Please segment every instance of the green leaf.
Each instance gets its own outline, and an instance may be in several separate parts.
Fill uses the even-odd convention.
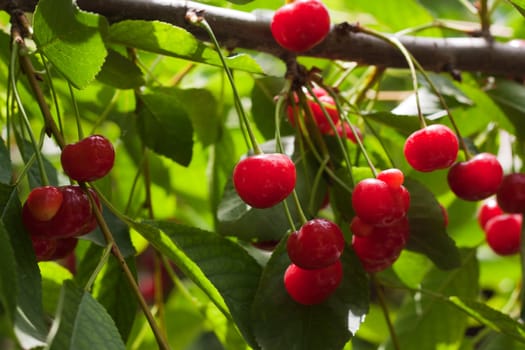
[[[445,297],[445,301],[440,298],[436,298],[420,292],[416,296],[408,294],[406,302],[397,313],[395,324],[395,330],[402,350],[412,350],[445,348],[456,349],[464,337],[468,323],[467,315],[446,301],[446,297],[451,295],[463,298],[475,298],[479,292],[478,282],[479,274],[479,269],[476,257],[475,250],[464,250],[462,255],[463,263],[461,267],[454,270],[443,271],[434,267],[421,282],[420,289],[434,291]],[[386,349],[393,349],[392,344],[388,342]]]
[[[522,85],[512,81],[500,79],[496,81],[495,87],[487,91],[487,93],[505,113],[507,118],[508,118],[514,127],[517,135],[521,137],[525,137],[525,122],[523,115],[525,112],[525,89]],[[508,129],[511,132],[515,130]]]
[[[484,304],[474,300],[461,298],[457,296],[452,296],[448,299],[459,308],[478,321],[496,331],[514,338],[525,344],[525,326],[521,323],[513,319],[507,315]]]
[[[525,1],[523,0],[509,0],[509,1],[521,14],[521,15],[525,17]]]
[[[80,289],[71,281],[65,281],[61,292],[59,304],[55,318],[48,339],[48,350],[83,350],[98,349],[113,350],[126,348],[113,321],[104,308],[87,292]]]
[[[100,304],[104,306],[108,313],[114,321],[122,339],[126,341],[128,337],[136,315],[138,305],[136,297],[125,276],[120,264],[114,256],[110,256],[109,260],[99,275],[93,289],[93,294]],[[131,270],[136,274],[135,262],[134,257],[129,257],[126,261]]]
[[[21,211],[21,204],[18,198],[18,193],[15,187],[0,184],[0,218],[8,234],[11,245],[15,256],[16,264],[17,290],[17,294],[16,298],[17,304],[15,320],[15,330],[19,341],[24,348],[30,348],[43,345],[47,331],[45,324],[42,303],[41,277],[32,246],[31,241],[22,224]]]
[[[520,343],[513,338],[500,333],[490,332],[484,338],[480,346],[475,347],[478,350],[499,350],[503,349],[508,350],[525,350],[525,344]]]
[[[157,153],[165,156],[186,167],[191,161],[193,149],[193,128],[187,112],[183,105],[186,102],[180,100],[174,95],[161,92],[144,94],[140,96],[141,106],[140,104],[137,121],[139,132],[145,144]]]
[[[198,229],[170,222],[154,221],[147,221],[143,223],[131,223],[132,227],[140,233],[158,250],[170,259],[196,284],[206,293],[213,303],[217,305],[220,310],[227,314],[229,310],[233,318],[247,342],[256,349],[258,348],[251,329],[250,312],[250,306],[253,301],[261,272],[261,268],[253,258],[243,249],[238,245],[216,234]]]
[[[97,80],[105,84],[110,85],[119,89],[131,89],[136,88],[145,84],[145,80],[139,67],[128,59],[113,50],[108,50],[108,55],[100,71],[97,76]]]
[[[460,266],[461,262],[459,252],[454,242],[448,235],[446,231],[443,215],[439,204],[432,193],[423,185],[413,179],[407,178],[404,183],[410,194],[410,206],[408,214],[410,229],[410,237],[407,245],[407,249],[422,253],[431,259],[438,268],[442,269],[452,269]]]
[[[325,301],[317,305],[307,306],[299,304],[292,300],[285,289],[283,279],[284,273],[290,262],[286,249],[286,240],[284,239],[273,253],[264,270],[252,309],[252,321],[257,340],[263,349],[282,350],[315,350],[319,349],[328,350],[340,350],[358,329],[368,310],[369,300],[368,289],[368,279],[363,271],[357,258],[350,249],[345,250],[342,259],[344,272],[341,284],[335,292]]]
[[[7,148],[3,139],[1,137],[0,139],[0,183],[7,184],[11,183],[12,173],[12,169],[10,156]]]
[[[11,330],[15,320],[17,289],[18,289],[16,271],[15,258],[8,234],[3,224],[0,221],[0,306],[0,325],[5,325],[6,329],[0,326],[0,338],[3,336],[11,336],[12,330]]]
[[[195,38],[192,34],[182,28],[173,26],[167,23],[156,21],[126,20],[114,24],[110,27],[109,40],[114,43],[132,47],[164,55],[182,58],[196,62],[209,64],[222,67],[222,64],[216,51]],[[238,54],[225,59],[228,65],[231,69],[237,69],[253,73],[262,73],[262,70],[253,58],[245,54]]]
[[[186,103],[182,103],[182,107],[186,110],[198,138],[204,147],[214,144],[218,139],[221,128],[221,121],[218,114],[218,108],[216,99],[210,91],[206,89],[178,89],[174,88],[172,89],[154,90],[157,91],[163,91],[173,96],[179,100]],[[188,103],[190,101],[198,101],[198,103]]]
[[[34,154],[34,149],[30,142],[24,139],[20,138],[18,134],[16,133],[17,144],[21,152],[21,155],[25,163],[29,162],[32,158]],[[33,188],[41,186],[44,183],[41,177],[39,166],[35,160],[29,169],[28,174],[28,178],[30,187]],[[44,169],[47,175],[49,181],[51,185],[58,186],[58,177],[56,168],[52,164],[46,157],[42,155],[42,157],[44,164]]]
[[[72,278],[71,272],[64,267],[55,262],[40,262],[39,265],[42,277],[42,292],[44,309],[46,313],[50,315],[55,312],[58,304],[61,288],[64,281]]]
[[[235,236],[247,241],[278,241],[285,235],[290,226],[282,204],[278,204],[270,208],[264,209],[259,209],[248,206],[238,195],[230,178],[227,183],[217,213],[219,222],[218,233],[228,236]],[[326,182],[320,181],[314,188],[314,179],[319,167],[310,154],[306,153],[302,157],[296,154],[292,156],[296,166],[297,178],[295,189],[303,208],[308,216],[313,216],[320,207],[327,192]],[[286,198],[291,216],[295,222],[299,222],[300,218],[295,204],[292,197]],[[284,137],[282,143],[289,156],[294,152],[294,137]],[[271,152],[275,150],[275,143],[271,141],[260,146],[264,152]]]
[[[57,69],[77,88],[84,88],[93,80],[102,67],[107,53],[102,36],[109,29],[105,18],[96,14],[79,10],[76,5],[69,0],[43,0],[38,2],[33,17],[34,36],[38,47]]]
[[[402,134],[407,136],[420,128],[420,123],[418,117],[414,115],[399,115],[384,111],[381,111],[363,115],[365,117],[393,128]]]

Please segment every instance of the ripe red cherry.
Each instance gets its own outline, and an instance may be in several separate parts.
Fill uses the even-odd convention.
[[[372,234],[374,230],[374,226],[363,221],[360,217],[356,216],[351,220],[350,225],[350,229],[354,235],[363,237],[368,236]]]
[[[519,252],[520,247],[520,243],[522,220],[522,216],[518,214],[503,214],[490,219],[487,223],[485,227],[487,244],[491,247],[493,251],[499,255],[511,255]]]
[[[268,208],[277,204],[283,200],[293,191],[296,181],[296,171],[294,163],[288,156],[278,153],[272,154],[262,154],[248,157],[241,160],[236,166],[233,172],[233,183],[236,190],[241,199],[252,207],[259,208]]]
[[[321,303],[331,295],[337,288],[342,280],[343,270],[340,260],[338,260],[333,264],[321,269],[311,270],[303,269],[293,264],[288,267],[284,275],[284,284],[287,291],[291,298],[297,302],[304,305],[312,305]]]
[[[57,245],[57,240],[51,239],[40,239],[31,235],[31,239],[33,248],[37,261],[47,261],[52,260],[52,257],[56,249]]]
[[[326,134],[334,133],[330,122],[323,112],[319,104],[307,93],[307,103],[311,111],[316,125],[321,133]],[[326,90],[319,88],[314,88],[313,91],[316,96],[320,101],[327,112],[333,124],[336,125],[339,121],[339,114],[335,105],[333,98],[327,94]],[[295,103],[296,101],[295,110],[292,106],[288,106],[287,111],[288,120],[292,126],[296,127],[296,116],[299,115],[304,119],[304,113],[299,110],[297,95],[295,97]]]
[[[378,179],[369,178],[360,181],[355,187],[352,194],[352,205],[356,214],[364,221],[372,225],[387,226],[396,222],[406,216],[409,198],[408,193],[404,187],[400,186],[397,190],[391,189],[387,183]]]
[[[66,257],[72,253],[76,247],[78,243],[78,239],[76,238],[72,237],[70,238],[64,238],[55,240],[56,242],[56,248],[50,259],[51,260],[56,260],[61,259]]]
[[[478,213],[478,222],[483,230],[485,229],[486,223],[494,217],[504,214],[503,210],[499,206],[497,202],[494,198],[490,198],[483,203]]]
[[[497,200],[498,204],[503,211],[510,213],[523,213],[525,210],[525,174],[519,173],[515,173],[504,176],[497,193]]]
[[[63,198],[62,204],[57,212],[50,220],[44,221],[39,220],[33,216],[28,206],[26,201],[23,206],[22,211],[22,217],[23,223],[28,232],[36,238],[44,239],[53,239],[79,236],[88,233],[96,227],[96,220],[87,194],[78,186],[64,186],[57,188],[61,191]],[[90,189],[91,193],[95,198],[100,210],[100,205],[96,193]]]
[[[291,234],[287,241],[287,251],[291,261],[296,265],[304,269],[317,269],[326,267],[338,260],[343,251],[345,244],[344,237],[342,232],[338,225],[328,220],[322,219],[313,219],[304,224],[299,230]]]
[[[288,50],[298,52],[306,51],[321,42],[328,34],[330,30],[330,17],[327,9],[321,1],[315,0],[296,0],[297,1],[284,5],[275,12],[271,22],[271,31],[274,38],[280,46]]]
[[[357,144],[357,139],[353,133],[351,128],[348,122],[344,121],[336,125],[336,129],[339,136],[343,138],[345,138],[352,142],[352,143]],[[359,129],[355,126],[354,127],[357,135],[362,142],[363,138],[362,134]],[[333,131],[329,130],[331,131],[327,133],[329,134],[333,134]]]
[[[436,124],[421,129],[411,134],[407,139],[404,146],[404,154],[407,161],[414,169],[423,172],[429,172],[434,170],[447,168],[453,164],[457,157],[459,145],[456,135],[447,126]]]
[[[360,236],[354,235],[352,241],[352,247],[363,265],[364,269],[368,272],[377,272],[387,268],[398,258],[408,239],[409,235],[409,226],[408,219],[405,218],[394,225],[387,227],[379,227],[375,226],[371,234],[364,236]]]
[[[481,153],[467,161],[455,163],[449,170],[447,179],[451,189],[459,198],[470,201],[476,201],[487,198],[496,193],[503,177],[503,170],[496,156],[488,153]]]
[[[110,141],[101,135],[91,135],[76,143],[67,145],[64,148],[61,155],[61,162],[64,172],[73,179],[79,181],[94,181],[104,176],[112,169],[115,158],[115,154],[114,149]]]
[[[63,201],[63,196],[60,190],[53,186],[44,186],[33,189],[30,193],[26,201],[26,204],[33,217],[41,221],[47,221],[54,217],[61,206]]]

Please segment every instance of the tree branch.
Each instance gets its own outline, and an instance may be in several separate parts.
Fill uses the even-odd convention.
[[[260,10],[251,13],[210,6],[190,1],[170,0],[76,0],[80,8],[106,16],[112,22],[128,19],[157,20],[164,21],[184,28],[202,40],[209,40],[208,36],[203,30],[188,23],[185,19],[186,11],[191,9],[203,12],[222,46],[232,49],[237,48],[248,49],[267,53],[283,58],[292,55],[277,45],[272,36],[269,28],[272,12]],[[488,41],[483,38],[437,38],[401,36],[400,41],[422,66],[426,70],[438,72],[455,70],[477,72],[515,77],[525,77],[525,49],[517,48],[501,43]],[[387,43],[381,40],[359,32],[359,27],[346,23],[335,24],[325,41],[311,50],[300,55],[357,62],[364,65],[376,65],[386,67],[404,68],[408,66],[402,55]],[[0,0],[0,10],[5,10],[14,5],[26,11],[32,11],[37,0]]]

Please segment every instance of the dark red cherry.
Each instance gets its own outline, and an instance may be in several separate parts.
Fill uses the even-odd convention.
[[[521,173],[514,173],[504,176],[496,195],[498,204],[503,211],[510,213],[523,213],[525,210],[525,174]]]
[[[300,229],[289,236],[287,242],[287,251],[291,261],[296,265],[304,269],[317,269],[325,267],[334,263],[339,258],[343,251],[345,244],[344,237],[342,232],[338,225],[328,220],[319,218],[308,221]]]
[[[39,239],[31,235],[31,239],[33,248],[37,261],[47,261],[52,260],[52,257],[56,249],[57,245],[57,241],[54,239]]]
[[[272,154],[263,154],[250,156],[241,160],[236,166],[233,173],[233,184],[240,198],[249,205],[256,208],[268,208],[277,204],[283,200],[293,191],[296,181],[296,171],[294,163],[288,156],[278,153]]]
[[[61,163],[65,173],[74,180],[81,181],[94,181],[104,176],[112,169],[115,158],[115,151],[110,141],[101,135],[91,135],[73,144],[66,145],[63,150],[61,156]]]

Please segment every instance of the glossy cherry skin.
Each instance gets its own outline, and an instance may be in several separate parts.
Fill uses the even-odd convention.
[[[255,208],[268,208],[277,204],[283,200],[293,191],[296,181],[296,171],[294,163],[288,156],[278,153],[249,156],[241,160],[236,166],[233,172],[233,184],[240,198],[246,203]]]
[[[456,160],[459,148],[457,137],[449,128],[443,125],[435,124],[421,129],[411,134],[406,140],[404,147],[404,154],[407,161],[414,169],[423,172],[428,172],[440,169],[444,169],[450,167]]]
[[[488,244],[494,252],[500,255],[510,255],[518,253],[520,249],[522,216],[518,214],[504,214],[491,218],[485,226],[486,239]]]
[[[455,163],[449,170],[447,178],[450,189],[460,198],[469,201],[476,201],[487,198],[497,192],[503,178],[503,170],[501,165],[496,156],[488,153],[480,153],[467,161]]]
[[[328,114],[330,121],[323,112],[320,106],[311,95],[307,94],[307,103],[312,113],[313,121],[317,126],[320,132],[324,134],[333,134],[333,130],[331,124],[337,125],[339,122],[339,114],[332,97],[328,95],[326,91],[317,87],[312,90],[316,96],[320,101]],[[301,116],[303,119],[305,115],[299,108],[297,95],[295,98],[296,107],[288,106],[287,111],[288,120],[292,126],[296,127],[296,116]]]
[[[523,213],[525,210],[525,174],[521,173],[514,173],[504,176],[496,195],[498,204],[503,211],[510,213]]]
[[[370,273],[380,271],[390,266],[399,256],[409,237],[409,226],[408,219],[405,218],[396,224],[388,227],[375,227],[371,234],[364,236],[360,236],[354,235],[352,241],[352,247],[362,263],[365,270]]]
[[[288,267],[284,275],[284,283],[286,290],[293,300],[304,305],[312,305],[321,303],[329,297],[338,287],[343,277],[343,268],[339,259],[333,264],[321,269],[311,270],[303,269],[293,264]]]
[[[63,200],[62,192],[57,188],[53,186],[43,186],[32,189],[26,201],[26,204],[33,217],[41,221],[47,221],[53,218],[61,207]]]
[[[43,221],[39,220],[33,216],[28,207],[26,201],[22,209],[22,219],[25,227],[31,235],[41,239],[53,239],[73,237],[79,236],[88,233],[96,227],[96,220],[87,194],[78,186],[64,186],[58,188],[61,192],[63,196],[63,201],[61,206],[53,218],[47,221]],[[100,209],[100,205],[96,193],[90,189],[91,193],[95,198]]]
[[[296,52],[300,52],[308,50],[322,41],[328,34],[330,30],[330,17],[327,9],[321,1],[315,0],[298,0],[291,3],[284,5],[275,12],[271,22],[271,31],[274,38],[280,46],[288,50]]]
[[[338,225],[328,220],[316,218],[318,219],[313,219],[302,225],[300,229],[289,236],[287,242],[287,251],[291,261],[296,265],[304,269],[317,269],[326,267],[332,264],[340,258],[345,246],[345,242],[343,234]]]
[[[364,221],[372,225],[385,226],[391,225],[406,216],[409,203],[409,197],[408,192],[402,185],[396,191],[390,187],[387,183],[378,179],[369,178],[360,181],[355,187],[352,194],[352,205],[356,214]]]
[[[101,135],[92,135],[83,139],[76,143],[66,145],[63,150],[61,156],[61,163],[64,171],[68,176],[77,181],[93,181],[103,177],[111,170],[114,164],[115,156],[115,151],[110,141]]]
[[[486,223],[494,217],[504,214],[503,210],[499,206],[495,198],[490,198],[485,201],[482,205],[478,213],[478,222],[481,228],[485,230]]]

